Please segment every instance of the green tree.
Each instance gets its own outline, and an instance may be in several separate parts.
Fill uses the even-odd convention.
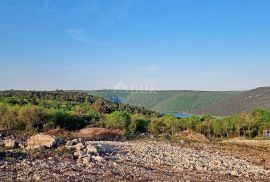
[[[161,119],[163,123],[164,123],[166,127],[166,131],[169,132],[170,135],[174,135],[175,133],[179,131],[183,128],[183,123],[182,125],[181,119],[179,119],[176,117],[172,115],[164,115]]]
[[[227,138],[228,138],[230,134],[233,134],[235,130],[235,126],[234,117],[226,117],[222,119],[221,120],[221,126],[223,131],[223,135]]]

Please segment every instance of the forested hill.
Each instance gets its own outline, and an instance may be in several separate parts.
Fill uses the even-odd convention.
[[[207,106],[214,103],[221,101],[241,93],[236,91],[184,91],[186,90],[180,91],[135,91],[113,90],[99,90],[97,91],[87,91],[87,93],[93,95],[103,97],[111,101],[124,103],[132,105],[141,106],[145,107],[152,110],[162,112],[187,112],[191,113],[195,109]]]
[[[270,87],[260,87],[262,88],[257,88],[249,91],[243,92],[239,94],[219,102],[217,102],[207,106],[199,108],[193,111],[193,113],[198,114],[208,114],[218,116],[223,116],[237,114],[243,112],[249,112],[255,109],[259,108],[264,109],[270,111]]]
[[[86,104],[93,106],[97,111],[103,114],[110,113],[116,111],[126,111],[133,114],[153,115],[157,114],[157,113],[148,109],[142,108],[144,107],[132,106],[125,104],[112,102],[100,97],[90,95],[86,93],[82,92],[69,92],[61,90],[51,91],[34,91],[12,90],[5,91],[0,91],[0,103],[4,103],[6,104],[23,106],[24,105],[33,105],[40,106],[45,108],[64,109],[70,110],[73,107],[77,105]]]

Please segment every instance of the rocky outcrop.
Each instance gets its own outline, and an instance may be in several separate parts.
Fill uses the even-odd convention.
[[[58,138],[50,135],[42,134],[38,134],[31,137],[27,140],[27,145],[26,149],[29,150],[37,149],[42,148],[51,148],[57,146],[61,144],[61,139]]]

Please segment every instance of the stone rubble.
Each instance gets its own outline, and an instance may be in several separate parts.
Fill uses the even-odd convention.
[[[79,139],[74,139],[66,142],[65,148],[73,153],[74,159],[60,156],[59,158],[55,156],[43,159],[32,159],[2,160],[0,157],[0,181],[88,181],[265,181],[269,181],[270,177],[269,170],[264,169],[263,166],[259,166],[242,159],[235,158],[234,156],[221,155],[217,152],[205,150],[201,150],[163,142],[149,141],[128,141],[124,142],[100,141],[91,141],[83,142]]]

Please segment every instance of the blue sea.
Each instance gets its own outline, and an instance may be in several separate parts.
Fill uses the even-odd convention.
[[[175,117],[179,118],[188,118],[193,116],[191,114],[176,112],[165,112],[160,114],[164,114],[165,116],[165,114],[177,116]]]

